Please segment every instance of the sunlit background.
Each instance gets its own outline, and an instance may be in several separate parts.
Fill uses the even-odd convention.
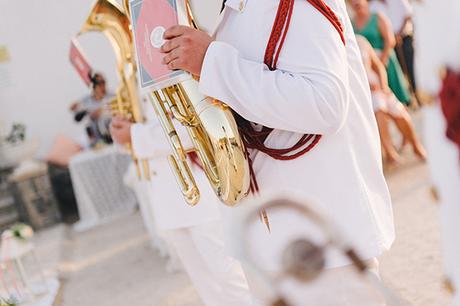
[[[177,259],[169,251],[152,222],[148,201],[139,185],[129,156],[110,146],[92,150],[86,148],[84,125],[74,122],[74,114],[69,110],[72,104],[91,93],[69,61],[70,40],[79,32],[87,17],[93,0],[0,0],[0,230],[5,230],[21,222],[14,230],[27,236],[30,228],[22,223],[30,224],[35,231],[32,244],[0,245],[0,299],[9,294],[18,300],[18,305],[37,306],[131,305],[148,306],[201,306],[198,296]],[[394,247],[382,260],[382,275],[388,285],[413,306],[446,306],[451,298],[444,282],[436,191],[432,186],[427,165],[406,149],[400,152],[405,162],[397,166],[385,164],[385,173],[393,198],[397,231],[397,240]],[[78,40],[94,70],[101,72],[106,78],[108,90],[113,93],[120,82],[115,68],[116,61],[111,44],[102,33],[90,33],[80,36]],[[423,114],[424,100],[407,107],[418,134],[423,141]],[[392,125],[391,134],[395,143],[399,144],[401,137]],[[419,58],[416,53],[417,65],[429,64],[430,58]],[[4,141],[12,132],[16,138],[12,142]],[[17,253],[22,262],[12,257]],[[21,273],[20,264],[27,272]],[[446,31],[445,36],[455,35]]]

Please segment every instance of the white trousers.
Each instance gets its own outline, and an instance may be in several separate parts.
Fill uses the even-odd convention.
[[[217,222],[213,222],[197,226],[167,231],[169,241],[175,248],[178,255],[181,260],[184,267],[203,302],[207,306],[254,306],[253,301],[249,290],[247,281],[240,263],[236,260],[226,254],[223,239],[223,232],[221,224]]]

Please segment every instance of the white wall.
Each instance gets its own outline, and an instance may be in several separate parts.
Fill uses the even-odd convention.
[[[5,89],[0,89],[0,122],[4,121],[7,125],[12,122],[21,122],[27,125],[29,137],[39,138],[42,143],[39,155],[46,153],[56,135],[61,133],[74,137],[82,133],[83,128],[74,124],[68,108],[71,102],[87,94],[88,90],[71,65],[68,59],[68,55],[70,39],[77,33],[85,21],[93,2],[89,0],[0,0],[0,45],[6,45],[11,55],[11,61],[7,67],[11,75],[11,86]],[[108,41],[100,34],[91,33],[79,38],[80,43],[85,51],[93,67],[97,70],[101,71],[107,76],[110,88],[114,90],[117,86],[117,77],[115,71],[115,59]]]

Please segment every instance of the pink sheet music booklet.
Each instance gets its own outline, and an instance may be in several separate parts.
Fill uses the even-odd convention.
[[[131,0],[130,5],[132,24],[132,30],[134,35],[138,64],[140,89],[158,90],[177,83],[190,79],[191,77],[189,73],[179,70],[173,71],[168,69],[162,62],[164,54],[160,53],[160,49],[165,41],[163,38],[164,32],[170,27],[178,24],[178,14],[176,0]]]

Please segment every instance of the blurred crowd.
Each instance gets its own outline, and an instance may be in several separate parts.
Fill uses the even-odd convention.
[[[385,163],[398,165],[403,162],[400,153],[406,145],[410,145],[415,155],[424,162],[426,158],[425,150],[417,136],[410,116],[407,110],[408,107],[416,108],[421,105],[417,95],[417,88],[414,70],[414,47],[413,40],[414,28],[412,20],[412,7],[409,0],[348,0],[350,13],[365,67],[367,72],[371,91],[373,108],[379,128]],[[394,123],[398,131],[401,135],[402,141],[399,146],[395,145],[390,132],[390,123]]]

